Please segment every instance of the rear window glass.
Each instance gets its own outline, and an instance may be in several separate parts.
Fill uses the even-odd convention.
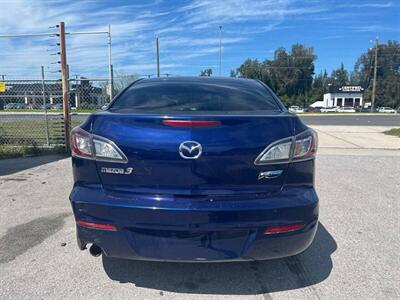
[[[270,92],[258,82],[252,81],[241,82],[238,80],[237,84],[227,83],[215,81],[202,82],[200,80],[195,82],[187,82],[183,81],[177,82],[162,82],[158,81],[154,82],[140,82],[132,85],[116,99],[109,110],[116,112],[159,113],[166,113],[170,114],[175,113],[253,113],[263,111],[280,111],[280,108]]]

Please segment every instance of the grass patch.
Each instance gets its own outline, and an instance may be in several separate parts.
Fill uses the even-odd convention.
[[[66,154],[64,144],[65,142],[64,127],[63,119],[59,116],[48,116],[48,137],[47,135],[45,118],[38,118],[34,116],[16,116],[8,117],[0,116],[0,159],[16,157],[31,156],[49,154]],[[72,128],[82,123],[76,119],[71,122],[71,128]]]
[[[20,146],[27,145],[35,147],[36,146],[43,146],[47,145],[47,141],[46,124],[44,120],[26,119],[21,118],[17,120],[0,120],[0,144],[4,144],[16,146]],[[49,118],[48,123],[48,135],[49,145],[59,145],[64,143],[64,125],[62,119],[53,119]],[[72,128],[80,124],[80,121],[75,121],[71,122],[71,128]]]
[[[395,136],[400,137],[400,128],[395,128],[382,132],[385,134]]]
[[[41,148],[33,146],[14,146],[4,145],[0,144],[0,159],[13,158],[20,157],[35,156],[49,154],[66,154],[65,147],[61,146],[58,146],[50,148]]]
[[[44,120],[26,120],[22,119],[16,120],[9,120],[0,121],[0,143],[14,145],[32,145],[30,146],[45,145],[47,142],[46,124]],[[54,120],[50,119],[48,122],[48,134],[49,144],[58,144],[63,143],[64,136],[64,132],[62,120]]]

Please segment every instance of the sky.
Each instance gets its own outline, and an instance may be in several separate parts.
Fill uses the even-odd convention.
[[[374,45],[370,41],[379,35],[379,41],[400,40],[400,0],[271,0],[261,1],[239,0],[186,0],[180,1],[156,0],[144,1],[112,0],[81,1],[61,0],[53,1],[31,0],[0,0],[0,35],[56,32],[58,28],[50,28],[61,21],[65,22],[67,32],[107,31],[110,23],[112,36],[112,61],[116,75],[156,75],[156,55],[155,36],[159,37],[161,74],[184,75],[198,75],[202,69],[211,68],[214,75],[218,75],[220,33],[222,44],[222,76],[229,76],[231,70],[237,68],[247,58],[263,60],[273,58],[275,49],[282,47],[289,49],[293,43],[301,43],[308,47],[313,47],[318,58],[315,63],[317,73],[325,69],[329,72],[342,64],[351,71],[359,55]],[[60,78],[57,51],[57,36],[36,37],[0,38],[0,75],[5,74],[7,79],[40,78],[40,66],[44,65],[46,78]],[[107,38],[105,34],[67,36],[67,57],[71,76],[83,76],[91,78],[106,78],[108,74],[108,61]]]

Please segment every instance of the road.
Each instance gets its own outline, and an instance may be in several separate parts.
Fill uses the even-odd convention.
[[[308,125],[328,125],[351,126],[383,126],[400,127],[400,114],[392,115],[365,115],[359,114],[343,115],[327,114],[325,115],[299,115],[302,121]]]
[[[336,153],[331,149],[330,154],[319,154],[317,161],[316,186],[320,199],[320,222],[316,238],[309,249],[298,257],[260,262],[211,264],[188,264],[127,261],[103,257],[97,258],[91,257],[87,251],[79,251],[76,245],[74,221],[69,204],[68,195],[72,186],[70,159],[57,156],[4,160],[0,161],[0,299],[153,299],[157,298],[176,299],[400,299],[400,262],[398,251],[400,246],[399,229],[400,159],[391,152],[382,150],[378,155],[372,149],[362,155],[355,154],[351,151]]]

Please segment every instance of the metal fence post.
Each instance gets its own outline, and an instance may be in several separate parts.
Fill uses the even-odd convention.
[[[111,63],[111,75],[109,79],[110,81],[110,101],[108,102],[111,102],[113,98],[114,94],[114,79],[113,66]]]
[[[111,49],[112,45],[111,34],[111,26],[109,23],[108,28],[108,35],[107,33],[108,39],[108,56],[109,74],[109,86],[110,92],[109,90],[110,99],[110,103],[113,97],[113,70],[112,61],[111,54],[112,56]]]
[[[44,68],[45,67],[41,66],[42,85],[43,103],[44,109],[45,123],[46,137],[46,141],[48,147],[49,145],[49,128],[48,123],[47,108],[46,101],[45,84]]]

